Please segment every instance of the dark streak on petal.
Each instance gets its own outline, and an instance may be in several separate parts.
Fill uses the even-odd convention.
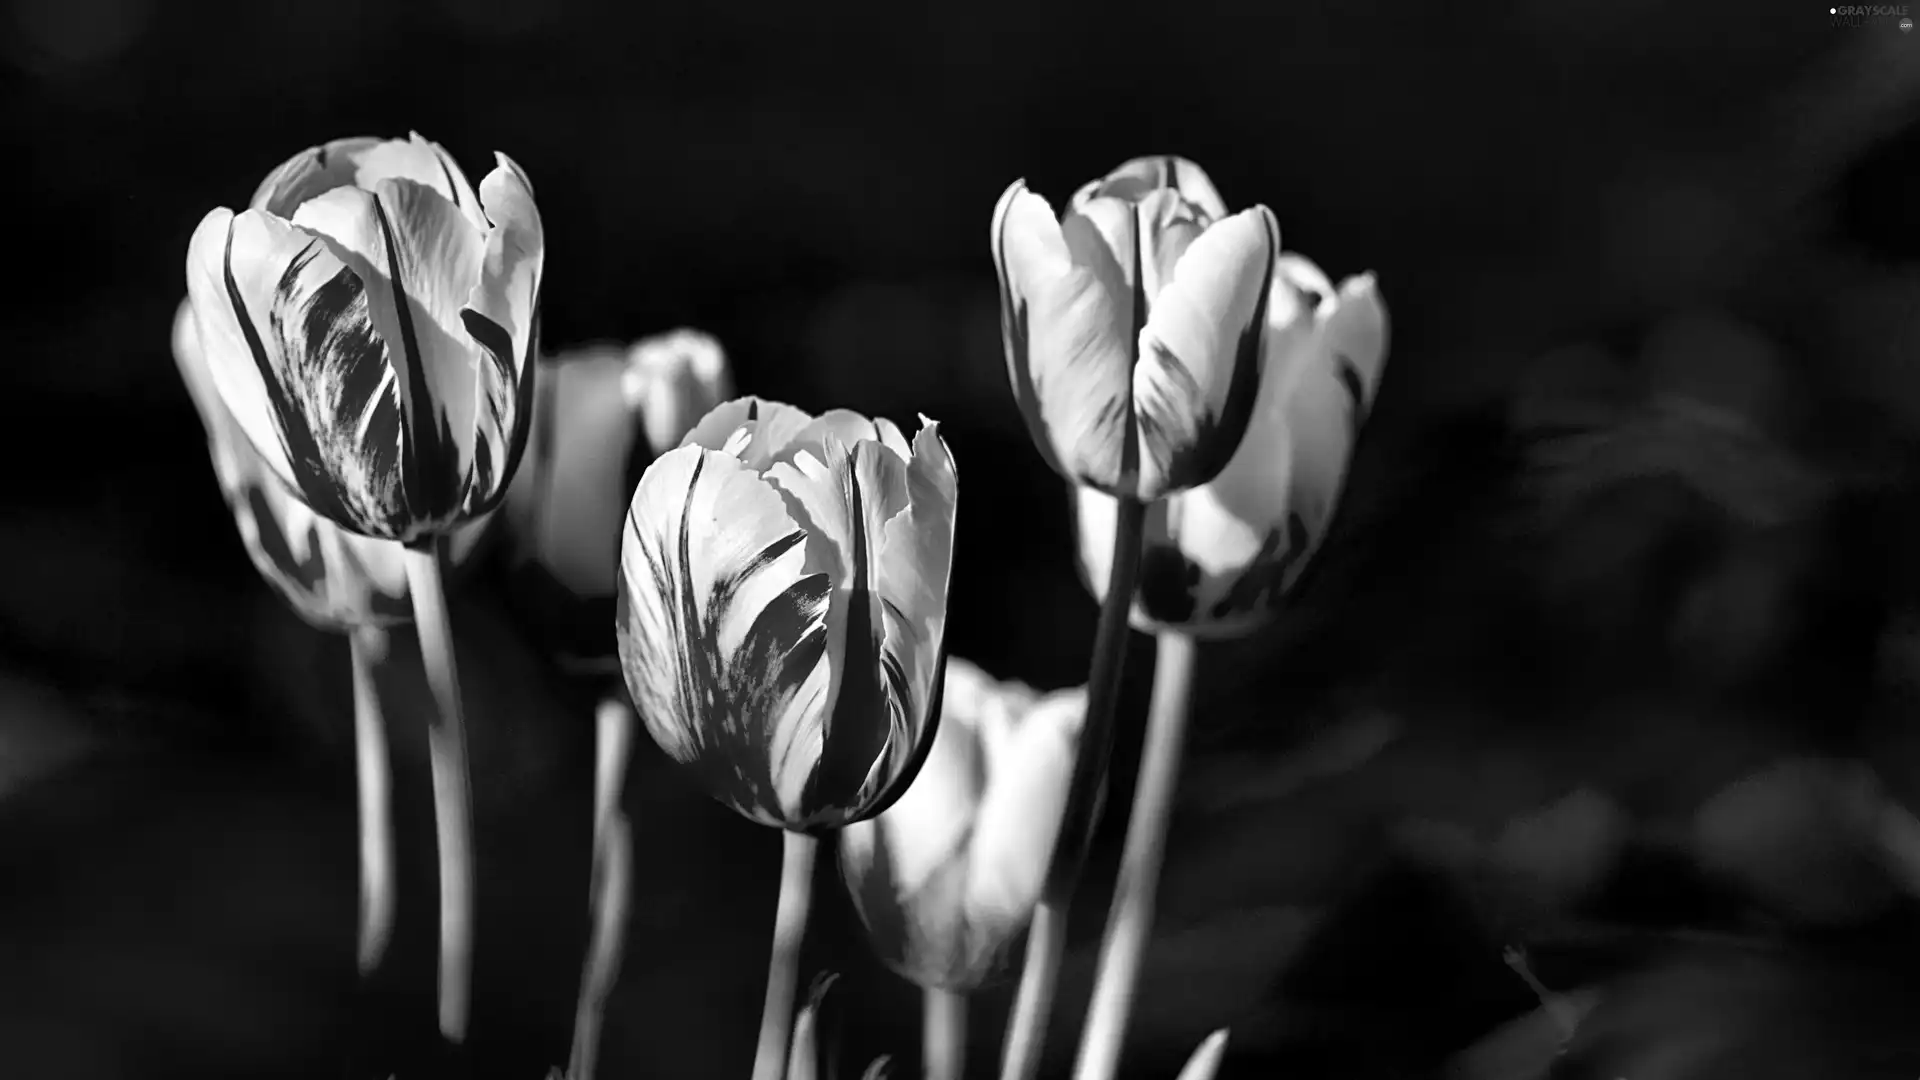
[[[267,393],[283,449],[304,499],[316,512],[345,523],[358,520],[346,504],[308,420],[285,380],[299,377],[298,371],[277,372],[245,303],[232,269],[233,226],[230,222],[223,264],[223,278],[229,301]],[[296,265],[311,257],[312,245],[292,261]]]
[[[375,193],[372,200],[385,245],[394,303],[404,352],[412,410],[403,410],[402,424],[407,427],[407,447],[411,455],[401,472],[408,506],[417,516],[438,516],[448,510],[458,497],[462,483],[455,473],[459,466],[456,455],[451,451],[452,437],[431,397],[410,304],[405,288],[398,244],[382,199]]]
[[[874,623],[870,586],[871,562],[863,496],[858,475],[858,455],[866,444],[855,444],[845,465],[845,489],[850,545],[846,578],[848,593],[838,692],[826,721],[820,760],[803,793],[803,817],[830,808],[856,806],[876,762],[886,750],[894,725],[887,723],[896,702],[889,701],[881,680],[885,657],[881,644],[881,628]]]

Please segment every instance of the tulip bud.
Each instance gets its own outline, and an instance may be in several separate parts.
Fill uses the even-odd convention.
[[[408,141],[342,140],[302,152],[266,178],[246,211],[217,208],[204,218],[191,240],[186,267],[189,289],[214,389],[268,470],[314,512],[358,534],[410,543],[479,518],[499,503],[525,444],[531,402],[543,244],[541,221],[525,176],[504,154],[476,191],[444,151],[416,134]]]
[[[1200,636],[1225,636],[1247,632],[1268,618],[1305,569],[1332,523],[1354,446],[1385,367],[1388,319],[1370,273],[1345,280],[1337,291],[1311,261],[1289,253],[1277,259],[1272,294],[1267,305],[1258,400],[1243,439],[1226,467],[1211,482],[1148,507],[1140,574],[1130,620],[1141,630],[1175,629]],[[1081,487],[1075,493],[1082,572],[1097,598],[1104,596],[1117,505],[1113,497]]]
[[[676,445],[703,415],[730,395],[730,375],[721,345],[709,335],[685,329],[643,339],[627,348],[601,346],[540,360],[527,453],[506,494],[503,513],[516,564],[509,591],[521,618],[568,662],[610,663],[619,548],[629,498],[649,463]]]
[[[669,756],[702,772],[716,797],[751,819],[797,831],[836,829],[882,810],[919,766],[934,725],[933,707],[941,666],[956,498],[954,465],[933,421],[925,419],[911,446],[894,424],[836,410],[816,418],[794,407],[749,397],[726,402],[706,415],[679,447],[652,462],[634,491],[623,532],[616,626],[618,653],[629,690],[652,736]]]
[[[1279,242],[1278,225],[1263,205],[1231,216],[1200,167],[1180,157],[1157,157],[1132,160],[1076,193],[1066,214],[1057,220],[1050,205],[1018,180],[1001,196],[992,225],[992,247],[1000,278],[1003,337],[1014,394],[1040,452],[1062,477],[1105,493],[1150,501],[1208,481],[1226,464],[1240,442],[1257,393],[1260,338]]]
[[[841,867],[857,909],[879,954],[897,972],[925,987],[968,992],[998,973],[1009,947],[1029,922],[1053,856],[1086,707],[1085,688],[1041,696],[1023,685],[998,682],[970,663],[954,658],[948,660],[941,720],[925,764],[895,804],[872,820],[848,826],[841,834]]]

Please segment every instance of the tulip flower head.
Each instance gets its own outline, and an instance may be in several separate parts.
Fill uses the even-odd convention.
[[[484,515],[501,500],[524,446],[531,405],[544,239],[530,184],[504,154],[476,191],[443,149],[416,134],[407,140],[344,139],[301,152],[269,176],[243,212],[217,208],[201,220],[186,261],[189,292],[215,390],[268,469],[316,513],[365,536],[413,543]]]
[[[622,531],[630,497],[650,462],[674,448],[705,414],[732,394],[726,356],[715,338],[697,331],[684,329],[643,339],[629,347],[601,346],[540,360],[527,452],[507,491],[502,512],[516,565],[511,592],[521,615],[564,655],[577,660],[610,660],[613,652],[612,626]]]
[[[718,798],[753,820],[801,832],[835,829],[883,810],[919,767],[936,718],[956,501],[954,465],[933,421],[926,420],[910,445],[894,424],[836,410],[816,418],[794,407],[749,397],[726,402],[707,414],[680,445],[650,465],[632,496],[623,538],[616,624],[618,652],[627,684],[650,733],[669,756],[700,771]]]
[[[1287,253],[1278,259],[1263,344],[1258,402],[1242,442],[1222,472],[1209,483],[1148,508],[1139,584],[1130,617],[1142,630],[1176,629],[1204,637],[1245,633],[1268,618],[1305,569],[1331,525],[1344,484],[1350,457],[1384,370],[1388,340],[1387,314],[1370,273],[1346,279],[1337,290],[1310,260]],[[1116,505],[1111,497],[1081,488],[1075,492],[1082,571],[1092,592],[1101,597],[1108,578]]]
[[[1208,481],[1223,467],[1242,438],[1258,387],[1258,350],[1280,233],[1272,213],[1262,205],[1231,215],[1200,167],[1180,157],[1153,157],[1133,160],[1077,191],[1063,217],[1018,180],[1001,196],[992,225],[992,247],[1000,277],[1003,339],[1015,396],[1035,441],[1051,466],[1068,480],[1111,494],[1149,501]]]
[[[842,870],[858,911],[880,955],[893,969],[924,987],[968,992],[998,973],[1009,947],[1028,923],[1046,877],[1058,835],[1086,707],[1085,688],[1042,695],[1021,684],[998,682],[974,665],[956,658],[948,660],[942,717],[926,762],[899,800],[874,819],[847,827],[840,840]]]

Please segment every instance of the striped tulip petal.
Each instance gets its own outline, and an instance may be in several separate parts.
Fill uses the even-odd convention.
[[[248,206],[289,219],[304,202],[338,187],[357,186],[371,190],[379,181],[391,178],[409,179],[433,188],[467,214],[477,228],[486,228],[473,188],[463,172],[443,147],[415,133],[406,140],[386,140],[370,137],[341,138],[307,150],[287,160],[260,184]]]
[[[841,869],[877,953],[898,972],[924,986],[967,992],[1000,972],[1010,946],[1029,922],[1051,860],[1085,711],[1084,689],[1041,695],[1018,683],[1000,683],[973,665],[957,658],[948,661],[941,719],[924,765],[895,803],[876,818],[848,826],[841,834]]]
[[[305,621],[326,630],[346,631],[365,626],[385,627],[411,619],[411,609],[401,546],[352,534],[315,514],[288,490],[238,429],[212,385],[190,302],[182,302],[176,316],[173,344],[175,358],[206,431],[217,478],[245,548],[257,571]]]
[[[1238,444],[1257,391],[1262,314],[1279,242],[1277,223],[1263,206],[1229,217],[1209,179],[1189,161],[1166,157],[1136,159],[1080,190],[1057,223],[1049,204],[1016,181],[996,208],[991,240],[1001,283],[1003,338],[1017,403],[1050,466],[1075,483],[1148,501],[1203,483],[1219,472]]]
[[[537,335],[537,294],[544,241],[523,172],[503,157],[477,193],[441,147],[416,135],[407,140],[343,139],[295,156],[263,183],[249,211],[209,213],[189,246],[188,284],[219,394],[268,467],[320,515],[361,534],[410,543],[484,516],[499,502],[524,446],[534,378],[529,362]]]
[[[954,469],[933,423],[927,422],[910,448],[894,426],[841,411],[816,418],[781,404],[743,398],[718,406],[672,451],[650,465],[633,497],[621,552],[619,643],[628,683],[655,737],[672,757],[702,770],[722,800],[754,819],[795,829],[834,828],[880,809],[917,765],[931,730],[930,713],[943,638],[954,507]]]
[[[1177,629],[1204,637],[1244,633],[1267,620],[1304,571],[1332,525],[1354,447],[1385,368],[1388,323],[1371,274],[1348,279],[1336,290],[1311,262],[1292,254],[1276,259],[1266,314],[1257,400],[1234,455],[1210,482],[1178,493],[1147,510],[1145,543],[1131,621],[1142,630]],[[1099,597],[1106,583],[1117,504],[1110,495],[1082,488],[1073,492],[1082,569],[1088,587]]]

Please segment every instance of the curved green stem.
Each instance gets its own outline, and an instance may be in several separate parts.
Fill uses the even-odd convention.
[[[1001,1080],[1030,1080],[1038,1070],[1065,940],[1067,916],[1095,825],[1100,788],[1106,777],[1114,735],[1114,720],[1130,632],[1129,621],[1144,540],[1147,505],[1136,498],[1118,497],[1109,576],[1097,623],[1088,686],[1087,710],[1053,863],[1029,932],[1026,965],[1015,1001],[1003,1054]]]
[[[785,830],[781,882],[762,1018],[752,1080],[782,1080],[788,1064],[788,1044],[794,1021],[794,1004],[798,975],[799,956],[809,916],[813,874],[818,842],[814,836]]]
[[[376,670],[386,652],[386,634],[378,628],[362,627],[349,636],[353,681],[356,772],[360,842],[360,905],[357,950],[358,971],[364,979],[377,969],[391,936],[396,903],[393,834],[390,799],[392,781],[386,727],[377,688]]]
[[[1118,1065],[1142,959],[1151,931],[1157,886],[1185,740],[1196,646],[1191,638],[1173,631],[1158,634],[1154,685],[1141,764],[1120,868],[1074,1075],[1077,1080],[1112,1080]]]
[[[425,671],[436,705],[436,716],[428,731],[428,747],[435,808],[440,894],[440,940],[438,990],[440,1031],[447,1040],[457,1046],[465,1042],[469,1023],[473,920],[474,866],[472,852],[472,814],[464,713],[440,562],[441,542],[436,539],[406,550],[406,569]]]

